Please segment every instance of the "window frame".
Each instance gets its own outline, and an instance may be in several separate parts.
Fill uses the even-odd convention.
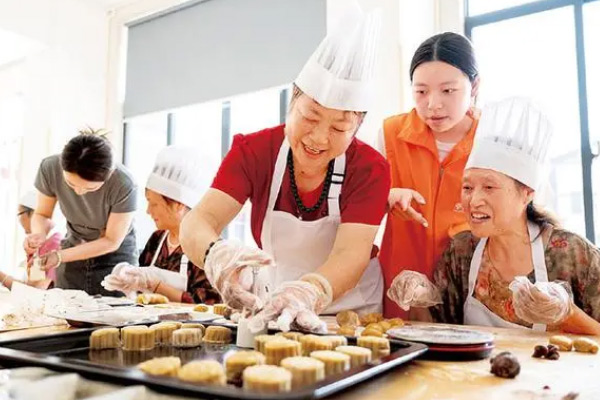
[[[470,16],[469,11],[469,0],[464,0],[464,9],[465,21],[464,25],[465,35],[471,40],[474,28],[499,22],[565,7],[571,7],[574,13],[576,57],[579,104],[579,110],[583,191],[584,215],[586,234],[587,239],[595,243],[596,239],[594,220],[593,188],[592,175],[593,161],[598,155],[598,150],[594,151],[590,140],[586,70],[584,36],[583,7],[585,3],[591,3],[599,0],[541,0],[512,7],[497,10],[486,13]]]

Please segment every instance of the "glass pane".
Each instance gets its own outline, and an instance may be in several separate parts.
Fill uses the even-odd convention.
[[[571,7],[563,8],[478,27],[473,30],[473,40],[478,54],[482,80],[479,106],[490,100],[495,100],[514,95],[520,95],[530,97],[545,110],[552,120],[555,132],[550,152],[549,190],[540,192],[541,203],[558,214],[563,226],[585,236],[580,141],[579,111],[573,12]],[[535,35],[532,34],[532,27],[536,27]]]
[[[600,1],[585,4],[583,8],[584,22],[584,31],[587,85],[588,106],[590,135],[593,151],[600,151],[600,113],[597,111],[600,110],[600,74],[600,24],[597,23],[600,19]],[[594,196],[594,215],[596,243],[600,243],[600,162],[597,157],[593,163],[592,177]]]
[[[469,16],[473,16],[499,10],[508,8],[533,2],[538,0],[468,0],[468,12]]]
[[[138,209],[135,215],[135,223],[138,248],[142,249],[145,245],[150,235],[156,229],[153,221],[146,213],[146,202],[144,190],[146,182],[154,164],[158,152],[167,145],[167,113],[161,112],[132,118],[127,121],[127,128],[125,148],[126,150],[126,164],[133,176],[138,186]]]
[[[231,104],[231,134],[230,143],[232,142],[232,138],[235,134],[242,133],[246,134],[251,133],[280,124],[280,88],[271,89],[235,97],[230,100]],[[228,227],[228,237],[237,240],[244,242],[245,244],[255,246],[250,227],[250,215],[251,207],[248,202]]]

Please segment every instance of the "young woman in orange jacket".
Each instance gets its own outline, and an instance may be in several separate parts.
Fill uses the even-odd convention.
[[[448,32],[433,36],[421,44],[413,56],[410,68],[410,76],[415,106],[409,113],[393,116],[385,120],[383,126],[384,152],[391,166],[392,187],[388,201],[390,209],[380,255],[386,289],[399,273],[406,269],[417,271],[431,277],[435,265],[451,237],[458,232],[468,229],[465,216],[460,205],[461,181],[464,168],[471,149],[479,114],[474,108],[474,102],[478,91],[479,77],[473,46],[467,38],[458,34]],[[408,317],[401,309],[386,296],[384,302],[385,317]]]

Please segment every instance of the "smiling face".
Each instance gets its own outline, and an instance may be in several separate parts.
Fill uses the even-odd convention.
[[[465,170],[463,177],[462,192],[461,196],[463,208],[465,212],[473,234],[478,237],[490,237],[513,231],[518,231],[526,219],[526,207],[532,201],[534,192],[530,189],[525,187],[506,175],[495,171],[486,169],[473,168]]]
[[[420,64],[415,70],[412,77],[412,87],[417,113],[433,132],[440,133],[448,131],[455,127],[464,120],[477,90],[477,82],[473,86],[468,77],[459,69],[447,63],[439,61],[431,61]]]
[[[291,102],[291,108],[286,121],[286,133],[294,156],[294,160],[301,169],[325,169],[330,161],[344,153],[351,143],[361,121],[361,116],[354,112],[337,110],[324,107],[305,94],[301,94]]]
[[[87,181],[76,174],[71,172],[63,171],[63,177],[66,183],[76,194],[81,196],[87,193],[97,191],[103,186],[104,182]]]

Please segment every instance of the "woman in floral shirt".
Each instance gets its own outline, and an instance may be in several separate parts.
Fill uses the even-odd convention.
[[[102,284],[109,290],[152,292],[164,295],[172,302],[213,304],[222,301],[219,293],[211,286],[203,270],[192,263],[183,252],[179,242],[179,229],[182,219],[199,200],[203,189],[209,186],[203,184],[199,170],[203,167],[195,149],[175,146],[168,146],[160,152],[146,185],[145,194],[148,203],[147,212],[154,221],[158,230],[152,234],[139,258],[140,267],[118,264]]]
[[[462,211],[466,214],[471,230],[454,236],[434,272],[434,286],[423,276],[414,272],[397,276],[388,295],[402,306],[428,306],[434,320],[439,322],[512,328],[532,328],[536,330],[558,330],[586,334],[600,335],[600,250],[582,237],[558,227],[554,219],[533,204],[535,189],[540,187],[544,175],[545,159],[551,135],[551,127],[546,117],[524,99],[514,98],[490,105],[483,110],[472,150],[464,172],[461,197]]]

